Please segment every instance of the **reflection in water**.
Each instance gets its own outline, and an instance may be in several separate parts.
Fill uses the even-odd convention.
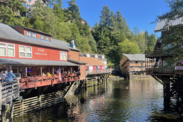
[[[91,122],[96,121],[130,121],[128,122],[135,121],[152,121],[159,120],[163,121],[163,120],[167,121],[167,119],[175,119],[178,115],[174,113],[167,113],[163,112],[163,86],[156,81],[151,79],[146,79],[146,80],[116,81],[109,81],[99,86],[89,87],[86,91],[82,91],[79,95],[67,97],[64,103],[58,104],[37,112],[31,113],[14,119],[14,122],[51,122],[78,121],[82,122],[89,121]]]

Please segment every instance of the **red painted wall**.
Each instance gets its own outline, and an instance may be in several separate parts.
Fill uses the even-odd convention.
[[[0,56],[0,58],[10,58],[23,59],[27,59],[42,60],[50,60],[57,61],[61,61],[60,58],[60,51],[65,52],[67,52],[67,58],[68,60],[68,52],[63,50],[52,49],[48,48],[42,47],[31,45],[20,44],[8,42],[4,40],[0,40],[0,43],[13,44],[15,45],[15,57],[4,56]],[[19,46],[33,47],[32,48],[32,58],[19,57]],[[8,53],[9,52],[5,53],[8,54]],[[66,60],[62,60],[65,61],[66,61]]]

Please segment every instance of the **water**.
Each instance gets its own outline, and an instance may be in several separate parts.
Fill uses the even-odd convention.
[[[49,108],[44,109],[40,111],[34,112],[15,118],[14,117],[14,122],[70,122],[74,121],[79,122],[97,122],[101,121],[108,122],[129,122],[160,121],[182,121],[179,114],[175,112],[164,112],[163,107],[163,86],[156,81],[152,79],[147,79],[141,80],[135,79],[137,80],[126,81],[122,80],[118,81],[109,81],[106,83],[99,86],[91,87],[87,88],[87,90],[83,91],[78,95],[67,98],[65,102],[56,105]]]

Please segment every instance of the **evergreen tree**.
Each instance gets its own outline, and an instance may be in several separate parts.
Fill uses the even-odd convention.
[[[20,14],[27,11],[28,10],[24,7],[22,3],[26,3],[25,2],[24,0],[9,0],[9,2],[5,4],[0,4],[0,21],[3,23],[10,25],[17,25],[21,26],[25,25],[23,23],[23,19],[21,18]]]
[[[70,0],[72,1],[68,1],[69,5],[68,10],[72,12],[72,19],[79,19],[80,17],[79,7],[76,5],[76,0]]]

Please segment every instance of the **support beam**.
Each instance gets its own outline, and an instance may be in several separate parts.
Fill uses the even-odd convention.
[[[54,74],[54,67],[52,67],[52,74]]]
[[[163,77],[163,81],[164,83],[163,88],[164,102],[164,108],[165,110],[169,110],[170,104],[170,95],[171,97],[170,90],[170,77]]]
[[[47,86],[42,90],[42,94],[43,93],[47,90],[49,86]]]
[[[40,74],[42,75],[43,74],[42,71],[42,67],[40,67]]]
[[[30,89],[25,93],[24,98],[33,90],[33,89]]]
[[[25,73],[24,71],[25,75],[24,73],[25,77],[27,77],[27,67],[25,67]]]

